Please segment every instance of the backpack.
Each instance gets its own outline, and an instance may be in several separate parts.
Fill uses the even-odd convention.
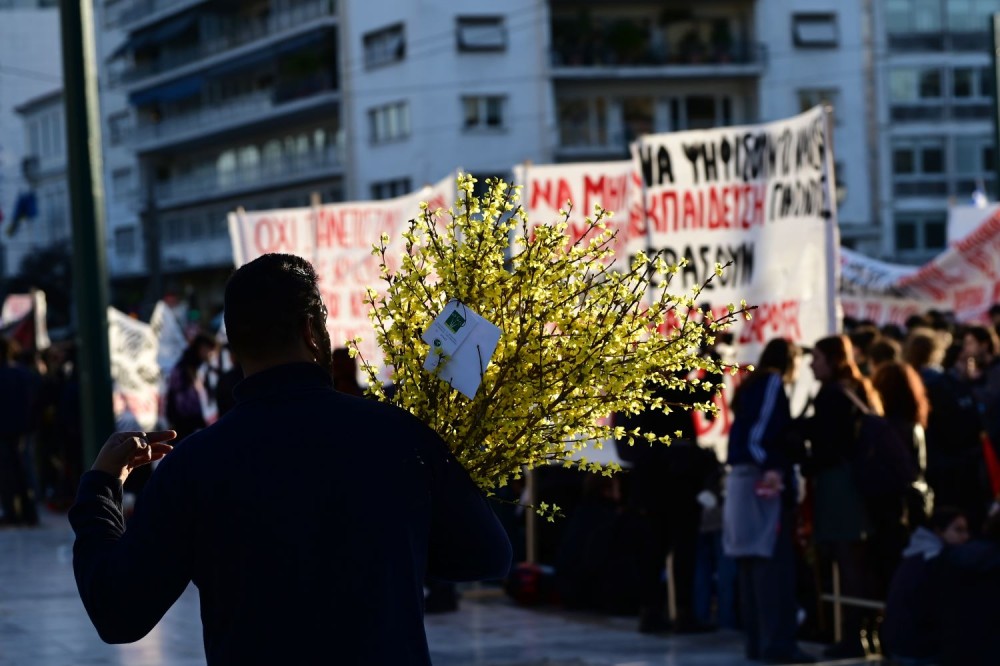
[[[859,410],[855,431],[855,447],[850,461],[855,481],[863,497],[869,499],[907,497],[919,477],[910,448],[889,420],[874,413],[848,390],[844,392]]]

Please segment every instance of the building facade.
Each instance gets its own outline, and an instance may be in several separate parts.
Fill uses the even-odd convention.
[[[874,6],[876,74],[878,97],[879,206],[882,235],[881,255],[913,263],[925,261],[946,248],[948,207],[955,203],[968,203],[976,190],[983,189],[992,201],[998,197],[995,177],[993,87],[990,15],[1000,10],[999,0],[879,0]]]
[[[65,143],[65,117],[62,90],[57,90],[26,102],[16,109],[22,120],[27,151],[22,161],[22,187],[12,211],[10,224],[17,230],[11,234],[9,225],[6,258],[12,267],[17,267],[25,257],[44,248],[60,246],[69,251],[72,237],[67,174],[67,151]]]
[[[31,191],[25,168],[30,157],[39,157],[43,148],[47,154],[64,151],[64,131],[62,122],[53,120],[45,125],[45,131],[38,136],[38,145],[32,146],[18,110],[24,104],[61,87],[61,59],[58,12],[47,3],[35,2],[0,3],[0,219],[0,276],[9,277],[18,273],[21,259],[36,246],[32,234],[36,232],[29,223],[18,227],[16,233],[10,234],[18,199]],[[39,231],[37,241],[44,240]]]

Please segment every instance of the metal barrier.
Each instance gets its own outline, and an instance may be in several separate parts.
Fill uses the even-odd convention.
[[[877,610],[885,610],[885,602],[854,597],[841,596],[840,573],[838,566],[835,562],[832,566],[832,574],[833,590],[831,594],[822,594],[820,600],[827,602],[832,602],[834,610],[834,640],[839,643],[842,639],[843,627],[842,611],[844,605]]]

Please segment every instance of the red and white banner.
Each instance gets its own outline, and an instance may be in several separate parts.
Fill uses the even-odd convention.
[[[612,213],[605,221],[610,230],[617,233],[613,247],[617,261],[624,262],[627,258],[625,251],[635,237],[645,238],[645,229],[642,217],[640,176],[632,160],[612,162],[576,163],[541,165],[517,165],[513,169],[515,183],[522,186],[521,201],[532,224],[554,224],[566,220],[568,224],[567,235],[574,241],[585,236],[588,228],[586,220],[595,216],[595,204]]]
[[[890,323],[903,324],[907,317],[934,309],[944,312],[952,312],[959,321],[985,321],[991,305],[1000,302],[1000,211],[986,218],[980,226],[922,267],[898,266],[877,261],[847,250],[841,250],[842,281],[840,291],[844,314],[860,320],[869,320],[878,325]]]
[[[354,337],[362,336],[361,352],[367,361],[381,365],[382,356],[375,340],[372,324],[368,318],[367,289],[371,287],[382,291],[383,283],[379,275],[380,257],[372,256],[372,248],[379,243],[383,232],[392,239],[386,261],[398,262],[404,252],[402,235],[409,221],[420,214],[419,202],[427,202],[431,209],[452,207],[456,194],[456,175],[452,174],[438,183],[408,195],[388,200],[327,204],[314,208],[307,208],[231,213],[228,219],[235,263],[238,267],[266,253],[280,252],[298,255],[310,261],[318,272],[323,299],[328,311],[328,328],[333,345],[338,348]]]

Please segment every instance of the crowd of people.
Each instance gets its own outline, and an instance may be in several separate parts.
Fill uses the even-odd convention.
[[[719,625],[745,631],[747,657],[767,663],[805,663],[816,660],[797,645],[801,638],[828,642],[825,658],[861,658],[871,654],[889,655],[901,664],[970,664],[995,662],[1000,649],[995,628],[1000,623],[1000,516],[1000,464],[1000,345],[995,325],[961,325],[933,311],[894,327],[846,320],[844,335],[828,336],[805,348],[785,339],[770,340],[752,372],[742,377],[734,393],[726,459],[698,443],[691,412],[678,408],[666,415],[654,409],[637,417],[640,428],[675,439],[671,447],[617,447],[630,469],[618,479],[589,483],[559,537],[563,549],[553,555],[555,599],[570,606],[616,612],[639,612],[639,632],[652,633],[710,631]],[[808,364],[815,382],[805,405],[788,397]],[[840,637],[835,641],[831,598],[835,585],[841,599]],[[696,394],[661,396],[675,407],[703,400]],[[668,578],[674,588],[672,613],[665,602]]]

